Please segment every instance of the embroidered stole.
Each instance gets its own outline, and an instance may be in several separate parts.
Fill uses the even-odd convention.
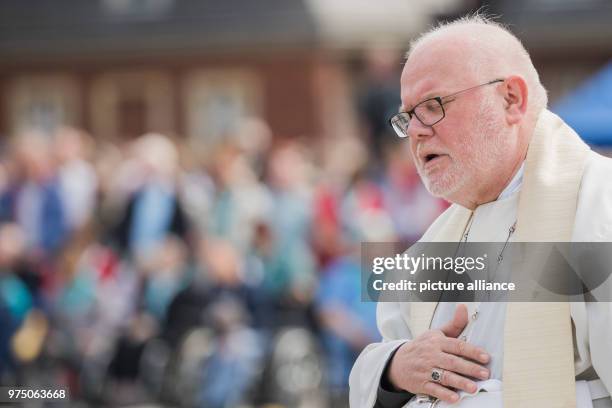
[[[576,404],[573,353],[573,338],[571,324],[570,307],[568,302],[509,302],[507,307],[504,336],[503,386],[505,408],[528,408],[536,406],[544,406],[552,408],[574,408]],[[545,110],[539,116],[527,153],[523,183],[519,197],[515,242],[570,242],[572,234],[580,184],[590,149],[571,128],[552,112]],[[445,242],[459,242],[472,211],[453,204],[447,221],[435,235],[432,241]],[[409,320],[413,334],[418,335],[429,328],[437,304],[432,302],[416,302],[411,304]]]

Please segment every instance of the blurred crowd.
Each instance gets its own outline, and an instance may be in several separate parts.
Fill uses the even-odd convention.
[[[37,388],[67,388],[74,404],[115,406],[151,402],[168,406],[227,407],[252,406],[347,406],[348,374],[356,356],[366,344],[377,340],[374,303],[361,302],[360,243],[366,241],[414,241],[446,205],[430,197],[420,182],[405,143],[398,140],[381,148],[378,158],[368,157],[368,150],[359,139],[342,138],[325,142],[325,149],[307,140],[274,138],[265,122],[251,117],[217,146],[203,145],[158,134],[146,134],[134,140],[114,143],[90,136],[82,130],[64,127],[49,135],[32,130],[20,133],[3,144],[0,156],[0,384]]]

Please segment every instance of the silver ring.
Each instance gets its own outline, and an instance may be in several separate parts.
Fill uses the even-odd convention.
[[[442,369],[437,368],[433,368],[431,372],[431,378],[433,382],[440,383],[442,382],[442,379],[444,370]]]

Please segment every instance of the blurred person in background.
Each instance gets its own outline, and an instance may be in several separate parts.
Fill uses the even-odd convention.
[[[12,139],[3,177],[3,189],[0,193],[0,221],[17,224],[25,239],[25,253],[15,270],[27,286],[37,307],[46,308],[46,297],[53,289],[56,279],[56,261],[70,235],[56,164],[52,153],[50,136],[37,131],[31,130],[19,134]]]
[[[265,233],[269,236],[270,252],[264,267],[263,286],[267,294],[278,301],[277,307],[295,307],[298,314],[305,309],[311,298],[315,275],[315,260],[309,243],[312,218],[311,208],[312,194],[310,183],[309,164],[302,146],[295,142],[288,142],[273,149],[270,154],[265,179],[270,190],[271,203],[269,211],[264,222],[267,226],[262,225],[258,232],[265,235],[257,237],[266,240]],[[304,318],[294,316],[300,321]]]
[[[191,277],[191,270],[189,267],[188,249],[184,242],[178,238],[173,236],[169,236],[164,239],[147,259],[142,272],[145,280],[143,297],[144,309],[153,316],[158,325],[165,321],[168,307],[178,293],[189,284]]]
[[[312,203],[311,246],[316,257],[318,281],[313,301],[314,314],[319,328],[318,336],[324,353],[325,377],[329,397],[328,406],[346,406],[348,402],[346,386],[351,367],[362,348],[374,339],[375,317],[375,304],[361,302],[360,260],[354,258],[361,240],[393,238],[392,225],[383,204],[381,191],[377,183],[367,172],[368,152],[360,140],[340,139],[329,142],[323,175],[317,186]]]
[[[23,261],[26,245],[25,235],[18,225],[9,223],[0,225],[0,383],[5,384],[12,383],[16,378],[9,379],[8,375],[15,375],[15,364],[19,361],[19,357],[12,346],[15,336],[22,326],[35,305],[32,294],[18,274],[18,263]]]
[[[350,245],[344,237],[342,231],[328,224],[314,227],[314,244],[320,252],[325,252],[326,263],[320,268],[318,286],[314,300],[315,313],[321,329],[320,337],[325,356],[327,386],[329,387],[330,407],[348,406],[348,389],[346,388],[351,368],[360,351],[368,344],[379,339],[376,335],[376,303],[361,301],[361,271],[357,247]]]
[[[68,127],[59,127],[54,136],[54,152],[59,166],[58,173],[61,195],[68,226],[71,231],[81,231],[91,220],[95,209],[98,185],[96,172],[89,160],[93,142],[90,136],[81,130]]]
[[[246,398],[246,394],[255,383],[255,375],[261,368],[263,353],[263,339],[252,329],[251,316],[252,305],[248,300],[252,298],[249,287],[244,284],[243,267],[239,254],[229,242],[211,240],[207,242],[204,255],[211,286],[210,304],[205,311],[205,316],[212,326],[217,336],[214,346],[215,351],[204,365],[204,375],[201,393],[201,407],[235,407]]]
[[[205,235],[207,234],[211,216],[210,214],[214,200],[215,188],[213,180],[206,167],[207,163],[206,149],[198,147],[197,143],[192,140],[184,140],[176,142],[179,153],[181,171],[179,177],[178,182],[180,189],[180,199],[189,223],[190,227],[194,234]]]
[[[374,174],[382,172],[382,166],[384,159],[384,153],[387,146],[393,139],[387,125],[387,119],[397,111],[397,102],[400,96],[397,86],[401,69],[398,51],[387,47],[373,47],[365,51],[364,56],[365,71],[363,84],[357,98],[357,109],[360,115],[360,120],[365,133],[364,141],[371,151],[371,157],[368,167]]]
[[[328,253],[318,243],[317,233],[334,235],[338,229],[348,233],[352,241],[358,239],[357,226],[359,222],[356,218],[356,209],[362,206],[351,199],[353,187],[361,180],[368,180],[363,185],[370,186],[369,182],[371,179],[364,170],[367,166],[369,155],[367,147],[361,139],[350,137],[343,137],[334,139],[325,144],[325,148],[322,152],[322,167],[314,188],[312,203],[312,219],[313,249],[319,269],[328,263]],[[371,194],[367,193],[367,206],[377,200],[371,200]],[[370,193],[376,190],[372,189]]]
[[[125,187],[130,189],[123,213],[112,235],[112,240],[117,244],[120,251],[133,257],[137,260],[144,260],[155,250],[156,246],[171,234],[184,240],[188,240],[189,227],[180,197],[178,185],[178,153],[173,143],[166,136],[151,133],[140,137],[132,145],[132,160],[126,164],[124,176],[133,184]]]
[[[26,236],[27,249],[31,257],[40,261],[47,259],[58,253],[68,236],[68,222],[62,197],[62,192],[58,173],[52,153],[49,137],[36,131],[27,131],[16,136],[13,142],[10,156],[14,161],[9,169],[9,180],[1,198],[3,220],[8,221],[13,221],[19,224]]]
[[[207,232],[212,236],[229,240],[242,252],[247,251],[252,241],[255,225],[269,213],[271,204],[270,194],[268,188],[257,177],[247,157],[235,140],[229,139],[216,147],[210,163],[210,173],[214,183],[214,192]]]
[[[268,124],[263,120],[256,117],[246,117],[241,120],[236,131],[234,138],[237,144],[245,155],[250,166],[258,179],[263,179],[268,161],[268,157],[272,146],[272,141],[273,137],[272,132]]]
[[[97,198],[94,218],[96,226],[100,228],[99,234],[110,234],[108,225],[116,223],[118,218],[123,214],[124,206],[130,196],[136,189],[136,183],[140,182],[139,177],[133,181],[131,175],[136,172],[135,160],[129,155],[131,149],[112,142],[97,140],[97,144],[91,163],[96,173],[97,183]]]
[[[405,144],[388,145],[385,154],[385,176],[381,181],[382,199],[393,224],[393,228],[397,234],[397,240],[404,242],[416,242],[441,212],[449,206],[447,202],[430,194],[423,184],[418,174],[409,150]]]
[[[202,236],[197,236],[193,246],[192,270],[188,272],[190,278],[186,285],[180,289],[168,304],[161,330],[161,335],[165,342],[172,348],[178,348],[187,335],[196,328],[211,325],[206,321],[204,312],[215,295],[215,285],[211,279],[208,269],[208,244]]]
[[[11,383],[8,377],[14,366],[13,360],[13,356],[11,355],[10,346],[12,336],[16,329],[17,325],[14,319],[6,305],[4,300],[0,300],[0,381],[3,384],[7,384]]]
[[[386,239],[393,240],[396,233],[393,229],[392,221],[388,209],[386,208],[383,193],[380,184],[380,180],[370,178],[365,175],[366,167],[357,169],[339,202],[340,208],[339,207],[340,220],[342,229],[345,233],[350,234],[350,241],[356,243],[367,241],[369,237],[385,237]]]
[[[102,237],[95,234],[80,234],[79,240],[73,240],[58,260],[59,271],[57,285],[49,300],[50,314],[53,323],[47,343],[47,356],[57,363],[57,375],[66,382],[75,396],[93,398],[99,398],[104,388],[108,365],[115,352],[116,345],[123,332],[123,328],[129,326],[133,316],[138,307],[141,278],[132,264],[121,258],[110,248],[101,243]]]

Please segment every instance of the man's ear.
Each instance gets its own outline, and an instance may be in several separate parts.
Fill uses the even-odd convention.
[[[513,125],[519,123],[523,118],[527,110],[528,94],[528,88],[525,80],[519,76],[514,75],[506,78],[505,82],[503,84],[504,105],[506,113],[506,119],[509,125]]]

